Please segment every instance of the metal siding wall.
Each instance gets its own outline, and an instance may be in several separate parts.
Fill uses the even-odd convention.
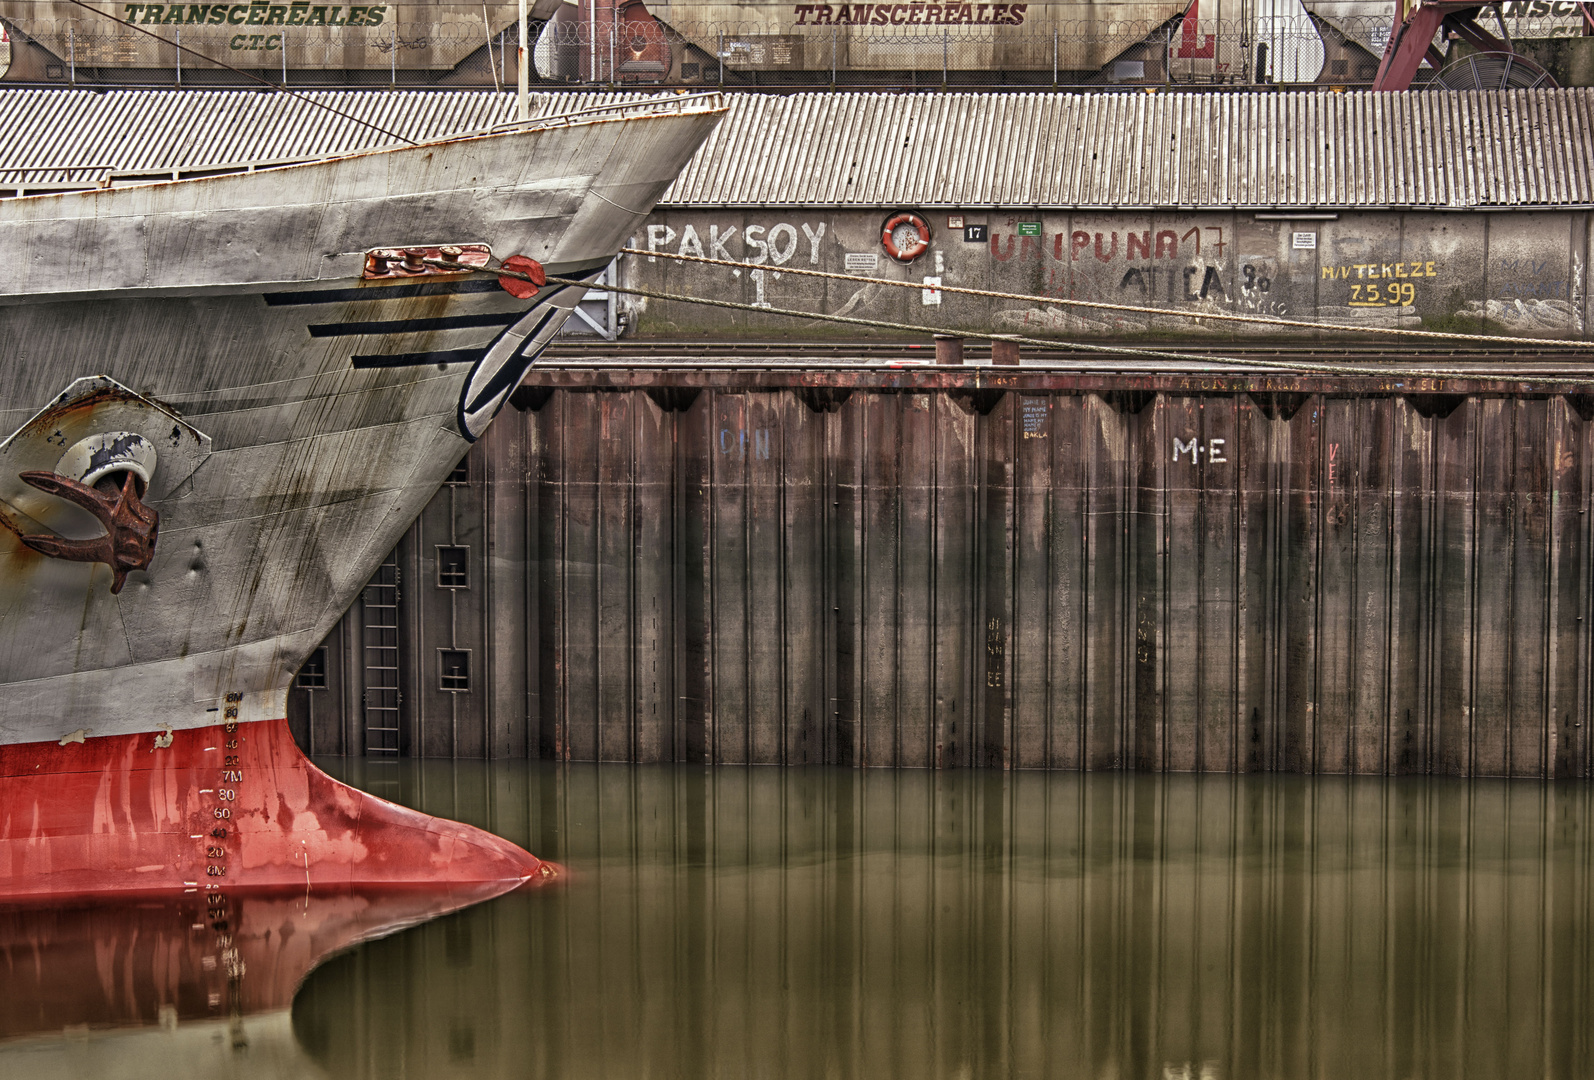
[[[1547,548],[1550,611],[1546,639],[1545,660],[1549,668],[1548,680],[1550,743],[1547,756],[1556,776],[1578,775],[1575,763],[1588,754],[1586,719],[1590,616],[1589,539],[1590,471],[1583,452],[1586,426],[1566,401],[1552,402],[1548,442],[1552,450],[1549,537]]]
[[[632,598],[636,717],[634,732],[634,755],[641,760],[671,760],[674,756],[675,649],[674,582],[675,553],[672,514],[655,511],[674,505],[674,456],[664,450],[673,444],[674,431],[670,416],[652,405],[642,394],[633,394],[630,424],[634,474],[632,504],[643,508],[633,519],[634,593]]]
[[[492,439],[490,452],[475,459],[472,484],[445,486],[417,520],[400,550],[400,640],[408,640],[402,707],[421,748],[419,756],[476,758],[501,754],[492,730],[495,716],[504,708],[504,697],[515,695],[516,677],[523,667],[516,625],[523,625],[513,571],[508,580],[495,580],[490,528],[494,523],[494,471],[513,466],[513,441],[502,434]],[[470,693],[442,690],[440,650],[455,648],[470,651]],[[467,587],[439,588],[438,546],[460,546],[467,549]],[[515,707],[505,719],[523,727],[523,710]],[[524,531],[515,527],[513,538],[517,541]]]
[[[1018,767],[1048,768],[1054,745],[1048,720],[1052,715],[1050,696],[1051,671],[1054,661],[1052,608],[1055,572],[1050,555],[1053,520],[1051,509],[1053,487],[1054,441],[1050,436],[1052,397],[1009,394],[1004,398],[1016,415],[1012,425],[1016,454],[1012,480],[1014,569],[1011,587],[1012,631],[1009,637],[1012,652],[1013,762]],[[1066,599],[1066,581],[1058,581],[1059,599]]]
[[[1436,654],[1432,659],[1436,696],[1433,719],[1436,740],[1434,750],[1436,772],[1467,775],[1475,763],[1472,739],[1476,689],[1473,681],[1476,620],[1476,505],[1474,487],[1478,452],[1477,409],[1468,401],[1434,424],[1437,438],[1434,542],[1429,564],[1434,581]]]
[[[326,649],[326,688],[322,690],[301,688],[296,680],[288,695],[288,711],[292,733],[299,746],[310,755],[356,753],[343,742],[347,731],[348,703],[345,688],[358,687],[360,680],[350,674],[347,664],[348,646],[347,638],[351,631],[358,632],[358,621],[345,617],[323,643]]]
[[[861,454],[862,478],[858,501],[861,505],[859,568],[861,676],[859,702],[862,752],[861,765],[898,765],[904,724],[901,678],[904,661],[921,671],[922,657],[903,657],[902,636],[914,629],[904,623],[901,601],[903,597],[901,535],[907,481],[902,460],[902,418],[897,399],[871,394],[858,406],[864,443]]]
[[[1013,395],[1003,395],[977,425],[976,445],[981,449],[975,465],[976,487],[975,562],[972,568],[984,633],[983,684],[975,698],[975,754],[970,764],[993,767],[1014,766],[1013,723],[1014,719],[1012,647],[1014,604],[1012,589],[1014,554],[1014,438]],[[985,402],[976,397],[976,409]]]
[[[469,491],[439,496],[408,543],[416,565],[437,537],[464,536],[477,552],[490,506],[495,550],[534,560],[523,574],[495,556],[492,577],[453,595],[407,576],[405,600],[423,754],[552,756],[564,759],[897,766],[1589,776],[1590,424],[1565,397],[1307,396],[1296,407],[1229,392],[1167,395],[853,391],[840,406],[818,394],[703,389],[682,411],[665,411],[647,391],[554,391],[539,411],[510,415],[473,454],[491,500]],[[431,689],[447,603],[460,605],[458,641],[476,657],[477,691],[450,696]],[[341,748],[336,709],[316,712],[317,749]]]
[[[595,662],[594,712],[597,760],[634,760],[639,751],[636,674],[639,598],[637,591],[637,563],[643,556],[636,543],[636,475],[634,466],[639,445],[632,427],[632,411],[644,395],[634,393],[591,395],[596,417],[595,444],[585,441],[597,470],[592,495],[591,547],[593,619],[589,630]]]
[[[532,716],[528,682],[528,632],[531,625],[526,606],[530,577],[535,574],[534,535],[527,527],[527,505],[536,489],[530,470],[530,448],[516,417],[506,417],[507,422],[489,429],[475,464],[482,470],[484,524],[482,549],[473,568],[472,588],[481,590],[483,639],[494,646],[481,652],[479,671],[488,708],[484,718],[488,757],[526,757]]]
[[[864,570],[860,558],[863,535],[863,474],[865,466],[861,448],[868,395],[853,395],[828,425],[835,440],[831,447],[835,513],[827,545],[831,550],[832,597],[835,614],[835,686],[834,749],[827,762],[848,765],[866,765],[861,712],[864,630],[860,620]]]
[[[528,755],[548,759],[564,758],[565,743],[556,723],[564,714],[560,700],[561,640],[553,624],[559,608],[556,585],[562,547],[558,544],[561,488],[552,470],[551,442],[560,432],[535,423],[533,416],[506,410],[494,427],[511,423],[527,448],[527,499],[525,525],[530,566],[525,597],[526,653],[524,659],[530,704],[526,742]]]
[[[749,493],[754,480],[746,456],[747,395],[710,395],[713,441],[708,448],[709,485],[704,494],[710,533],[711,563],[706,569],[712,649],[710,659],[714,708],[713,714],[714,746],[709,761],[732,764],[752,763],[752,670],[762,642],[754,639],[760,629],[777,629],[771,612],[761,612],[755,622],[749,610],[751,578],[766,568],[753,568],[749,541],[753,512]]]
[[[972,568],[975,564],[975,519],[974,485],[978,415],[965,403],[946,395],[929,395],[929,408],[936,431],[932,445],[935,487],[931,500],[935,552],[927,582],[932,594],[935,641],[931,681],[935,689],[932,764],[940,768],[972,763],[973,731],[977,685],[984,682],[983,664],[978,662],[983,635],[975,613]]]
[[[602,713],[605,655],[598,637],[602,571],[597,558],[601,535],[600,512],[606,508],[598,480],[601,466],[598,415],[603,399],[594,394],[557,394],[557,429],[549,432],[550,445],[557,439],[558,451],[549,474],[559,487],[561,505],[555,524],[561,547],[555,566],[556,634],[560,691],[555,705],[558,728],[564,733],[563,756],[578,760],[602,760],[605,729],[624,719]]]
[[[714,634],[713,607],[709,587],[716,553],[711,545],[713,394],[705,392],[676,420],[677,514],[677,593],[679,598],[676,647],[679,651],[680,691],[677,705],[680,730],[675,743],[675,761],[716,761],[714,719],[717,701],[714,691]]]

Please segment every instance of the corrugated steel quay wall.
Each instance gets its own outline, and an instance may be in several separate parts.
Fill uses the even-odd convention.
[[[673,255],[704,255],[745,265],[733,268],[642,255],[621,258],[620,284],[657,292],[968,332],[1100,337],[1247,339],[1268,334],[1293,338],[1406,328],[1586,339],[1594,319],[1587,288],[1590,236],[1588,211],[1487,212],[1347,211],[1328,220],[1258,218],[1255,212],[1043,210],[1021,206],[922,213],[932,227],[932,246],[910,264],[895,263],[883,250],[880,232],[892,209],[744,206],[659,209],[637,233],[633,247]],[[633,337],[808,340],[903,336],[903,332],[626,296],[624,321]],[[1325,322],[1341,328],[1327,331],[1191,319],[1187,315],[1241,315]],[[926,289],[934,284],[1023,295],[1033,300],[973,296]],[[1063,299],[1154,308],[1154,313],[1066,307]],[[849,275],[855,280],[806,277],[781,272],[791,268]]]
[[[440,495],[402,545],[405,754],[879,766],[1409,773],[1559,777],[1588,776],[1594,401],[1584,396],[1423,392],[1415,383],[1379,392],[1251,393],[1229,376],[1169,389],[1092,392],[879,388],[525,389],[471,456],[472,482]],[[294,693],[299,738],[319,751],[359,748],[358,690],[335,667],[358,662],[358,609],[330,641],[331,689]],[[439,691],[438,649],[472,649],[472,690]],[[469,587],[437,587],[438,545],[469,546]]]

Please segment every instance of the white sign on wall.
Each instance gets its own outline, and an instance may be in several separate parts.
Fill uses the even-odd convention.
[[[1316,249],[1317,245],[1317,234],[1314,232],[1293,232],[1293,249]]]

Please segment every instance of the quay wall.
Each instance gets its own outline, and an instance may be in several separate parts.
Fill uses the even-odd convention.
[[[633,238],[633,249],[742,263],[737,267],[691,264],[652,255],[622,257],[620,284],[670,294],[986,334],[1210,338],[1307,337],[1394,328],[1582,339],[1589,337],[1589,214],[1585,211],[1348,211],[1280,219],[1251,212],[1041,210],[1022,208],[921,212],[932,233],[930,248],[907,265],[888,257],[880,240],[892,208],[743,207],[675,207],[655,212]],[[902,336],[899,332],[624,295],[618,299],[625,336],[640,338],[779,338],[809,340]],[[1192,320],[1172,313],[1266,316],[1337,324],[1333,331]],[[1060,306],[1061,298],[1158,309],[1158,313],[1104,311]],[[933,289],[939,284],[1037,297],[1031,301],[951,294]],[[784,272],[792,268],[851,275],[868,281],[817,279]],[[891,287],[878,281],[913,282],[917,289]]]
[[[318,689],[296,688],[289,705],[298,738],[314,752],[364,751],[370,701],[397,703],[396,751],[406,755],[879,766],[1584,777],[1590,774],[1589,701],[1594,400],[1584,394],[1469,389],[1462,382],[1391,381],[1338,390],[1306,380],[1218,377],[1088,381],[1023,372],[980,380],[902,371],[847,389],[802,376],[663,387],[602,372],[526,386],[397,549],[397,629],[373,631],[383,596],[371,590],[327,641]],[[468,687],[444,689],[446,666],[467,653]]]

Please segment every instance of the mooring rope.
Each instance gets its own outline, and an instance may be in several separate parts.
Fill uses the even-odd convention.
[[[1303,329],[1402,336],[1496,344],[1521,344],[1544,348],[1566,348],[1589,349],[1592,343],[1584,341],[1457,333],[1445,331],[1369,326],[1352,326],[1341,323],[1281,318],[1277,316],[1193,312],[1184,310],[1013,293],[942,284],[931,286],[921,283],[764,264],[752,264],[634,248],[622,248],[621,253],[729,268],[747,271],[752,270],[912,289],[933,289],[940,292],[1076,308],[1182,318],[1199,321],[1232,322]]]
[[[545,282],[591,289],[595,288],[656,299],[764,314],[926,334],[1008,341],[1042,348],[1074,350],[1105,355],[1165,359],[1211,366],[1220,364],[1252,369],[1289,371],[1304,374],[1335,374],[1395,378],[1466,379],[1558,387],[1571,386],[1594,386],[1594,378],[1579,376],[1554,377],[1519,374],[1480,373],[1463,369],[1393,367],[1369,367],[1332,363],[1306,363],[1284,360],[1260,360],[1212,354],[1196,354],[1129,346],[1114,346],[1074,341],[1069,342],[1002,333],[972,333],[968,331],[847,316],[832,315],[668,293],[652,290],[548,276]],[[483,266],[474,270],[530,281],[529,275]]]

